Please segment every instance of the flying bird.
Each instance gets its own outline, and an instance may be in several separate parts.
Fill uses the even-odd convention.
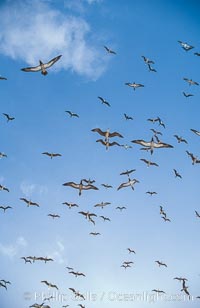
[[[42,154],[49,156],[52,160],[53,157],[58,157],[62,156],[62,155],[58,153],[54,153],[44,152]]]
[[[200,131],[194,129],[190,129],[192,132],[199,136],[200,136]]]
[[[73,207],[79,207],[76,203],[66,202],[61,203],[64,205],[67,205],[69,208],[70,209]]]
[[[153,194],[157,194],[157,192],[153,191],[147,191],[146,194],[148,194],[152,196]]]
[[[112,188],[114,187],[108,184],[103,184],[105,183],[101,184],[101,186],[105,187],[106,189],[111,188]]]
[[[152,166],[158,166],[156,167],[160,166],[156,163],[149,160],[143,159],[139,159],[142,161],[146,163],[147,165],[147,167]]]
[[[161,293],[165,294],[167,293],[163,291],[158,289],[153,289],[152,292]]]
[[[155,263],[157,263],[159,267],[162,266],[166,267],[168,266],[164,263],[159,261],[155,261]]]
[[[99,142],[106,147],[106,150],[108,150],[110,146],[114,146],[115,145],[120,146],[120,144],[114,141],[115,142],[109,142],[109,141],[105,139],[106,140],[101,139],[97,139],[99,140],[96,140],[96,142]]]
[[[179,41],[178,42],[185,51],[188,51],[194,48],[194,47],[185,42]]]
[[[196,157],[191,153],[188,151],[186,151],[186,152],[191,159],[192,159],[192,163],[193,165],[197,163],[200,163],[200,161],[196,155]]]
[[[166,222],[170,222],[172,221],[168,218],[164,216],[161,216],[164,221]]]
[[[47,285],[49,289],[50,288],[56,288],[58,291],[58,287],[54,284],[47,282],[49,281],[44,280],[40,282],[43,283]]]
[[[97,97],[101,100],[102,104],[107,105],[109,107],[111,107],[110,103],[103,98],[99,96]]]
[[[129,176],[131,173],[136,171],[136,169],[130,169],[132,170],[127,170],[119,174],[121,175],[125,175]]]
[[[162,135],[163,134],[159,131],[154,130],[156,129],[150,129],[154,134],[154,136],[158,135]]]
[[[101,234],[98,232],[90,232],[90,235],[96,236]]]
[[[130,252],[128,253],[132,253],[136,254],[134,250],[130,248],[128,248],[126,249]]]
[[[71,290],[75,295],[75,297],[79,297],[83,299],[84,301],[85,299],[85,298],[81,293],[80,295],[79,291],[77,291],[73,288],[69,288],[69,290]]]
[[[81,272],[76,271],[78,272],[73,271],[69,271],[70,274],[72,274],[76,277],[81,276],[85,277],[85,274]]]
[[[195,95],[192,94],[183,92],[183,95],[187,98]]]
[[[79,196],[81,195],[82,191],[83,190],[87,190],[94,189],[92,190],[97,190],[99,189],[95,186],[90,184],[85,185],[82,183],[83,181],[82,179],[79,184],[72,182],[67,182],[62,185],[65,186],[69,186],[71,187],[79,190]]]
[[[7,80],[7,78],[6,77],[0,76],[0,80]]]
[[[56,214],[51,214],[51,213],[46,216],[48,216],[54,218],[52,219],[59,218],[60,218],[60,215]]]
[[[30,260],[25,257],[21,257],[21,260],[22,258],[25,262],[25,264],[28,263],[32,264],[31,260]]]
[[[7,118],[7,122],[14,120],[15,118],[10,116],[9,114],[5,113],[2,114]]]
[[[108,202],[100,202],[102,203],[98,203],[93,206],[96,207],[101,207],[102,209],[106,206],[112,203]]]
[[[39,204],[31,201],[32,200],[28,200],[25,198],[21,198],[19,199],[23,201],[27,204],[28,208],[30,206],[35,206],[39,207]]]
[[[22,68],[21,70],[25,72],[35,72],[42,71],[40,72],[44,75],[47,75],[48,74],[47,69],[49,68],[56,62],[60,59],[62,55],[60,55],[50,60],[49,62],[45,63],[43,63],[40,59],[39,61],[39,65],[34,67],[30,67]]]
[[[153,124],[158,121],[159,121],[159,120],[158,116],[157,118],[149,118],[146,120],[153,123]]]
[[[173,146],[169,144],[162,142],[154,142],[153,136],[151,140],[151,141],[138,140],[132,140],[131,142],[141,145],[150,149],[150,153],[153,154],[154,148],[173,148]]]
[[[199,56],[200,56],[200,53],[199,52],[195,52],[194,55]]]
[[[189,83],[189,85],[199,85],[199,83],[195,81],[191,80],[193,79],[184,78],[182,79]]]
[[[0,210],[1,208],[4,212],[4,214],[6,210],[11,209],[13,208],[10,206],[0,206]]]
[[[126,85],[133,88],[134,91],[136,88],[144,87],[144,85],[142,84],[137,83],[133,82],[134,83],[126,82],[125,85]]]
[[[150,64],[147,64],[149,69],[149,73],[150,71],[154,72],[157,72],[157,70],[153,68]]]
[[[2,190],[9,192],[9,189],[6,187],[2,185],[0,185],[0,190],[1,190],[4,191]]]
[[[176,169],[173,169],[174,173],[175,173],[175,177],[183,178],[182,177],[179,173],[178,173]]]
[[[109,129],[108,129],[105,131],[103,131],[99,128],[95,128],[90,131],[95,132],[96,132],[102,136],[104,136],[107,141],[108,139],[114,137],[118,137],[123,138],[123,137],[120,133],[116,132],[117,131],[111,133]]]
[[[119,207],[121,206],[117,206],[116,209],[119,209],[121,211],[126,209],[126,207],[125,206]]]
[[[176,135],[173,136],[177,139],[178,143],[179,143],[183,142],[187,144],[188,143],[185,139],[180,136]]]
[[[0,158],[4,158],[3,157],[7,158],[7,155],[4,153],[0,152]]]
[[[101,218],[105,221],[111,221],[110,218],[104,216],[100,216],[100,218]]]
[[[79,115],[76,113],[74,113],[70,111],[64,111],[70,115],[70,117],[78,117],[79,119]]]
[[[133,120],[133,117],[129,116],[125,113],[124,112],[124,116],[126,120]]]
[[[106,46],[103,46],[107,52],[107,53],[116,55],[116,52],[112,50]]]
[[[151,60],[144,56],[141,56],[146,64],[155,64],[154,61]]]
[[[138,183],[140,182],[136,179],[132,179],[131,181],[130,177],[128,180],[129,181],[121,184],[120,185],[117,189],[118,190],[119,190],[123,188],[128,187],[130,186],[133,191],[134,189],[134,184]]]

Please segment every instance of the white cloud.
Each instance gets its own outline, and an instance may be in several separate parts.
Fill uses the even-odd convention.
[[[52,259],[60,264],[67,263],[67,260],[65,256],[65,247],[62,241],[60,240],[59,239],[56,243],[56,249],[52,252],[47,255],[52,258]]]
[[[26,239],[25,241],[24,237],[19,237],[15,240],[17,241],[13,244],[4,244],[0,243],[0,254],[4,255],[5,256],[10,258],[11,259],[17,255],[20,251],[23,248],[21,247],[26,247],[28,245]]]
[[[40,195],[46,194],[48,192],[48,188],[44,185],[40,185],[28,183],[27,181],[23,181],[20,185],[20,189],[22,192],[26,197],[30,197],[33,193],[36,193]]]
[[[73,71],[81,75],[85,75],[93,79],[97,78],[104,72],[107,59],[99,49],[95,48],[89,40],[89,36],[91,33],[90,25],[82,18],[68,14],[62,12],[52,8],[51,4],[45,3],[41,0],[29,1],[23,1],[19,0],[15,2],[7,2],[5,6],[1,6],[0,17],[0,53],[8,56],[14,59],[19,59],[24,61],[30,65],[37,65],[40,58],[44,62],[62,53],[62,57],[51,70],[65,69]],[[91,2],[91,0],[86,1]]]

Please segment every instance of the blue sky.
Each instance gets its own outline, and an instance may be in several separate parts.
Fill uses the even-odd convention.
[[[53,294],[56,298],[48,303],[52,308],[58,308],[66,304],[75,307],[81,302],[75,300],[68,288],[72,287],[87,296],[85,308],[106,306],[111,308],[123,306],[145,308],[151,305],[153,288],[166,291],[166,298],[155,298],[154,306],[162,308],[183,307],[200,307],[196,296],[200,296],[199,247],[199,220],[195,215],[195,210],[200,212],[198,184],[199,174],[199,164],[192,165],[191,159],[186,155],[186,150],[198,157],[200,137],[191,132],[191,128],[200,130],[199,117],[199,86],[190,86],[184,81],[184,77],[200,82],[199,73],[200,59],[193,52],[200,52],[199,33],[199,1],[114,0],[0,1],[0,49],[1,75],[7,77],[7,81],[0,81],[1,111],[15,117],[14,121],[7,122],[2,114],[0,123],[1,141],[0,152],[7,153],[7,158],[1,158],[0,184],[9,188],[10,192],[0,191],[1,205],[13,207],[5,213],[0,212],[1,237],[0,242],[1,279],[9,280],[8,290],[0,288],[0,303],[2,308],[16,307],[28,307],[36,302],[42,304],[42,294]],[[150,140],[152,136],[151,127],[162,132],[162,141],[173,145],[174,149],[158,149],[152,154],[140,150],[140,146],[130,142],[135,139]],[[104,146],[95,142],[101,136],[91,130],[96,127],[121,133],[124,137],[110,140],[133,146],[127,150],[121,147],[111,147],[107,152]],[[25,73],[20,69],[29,66],[36,66],[40,60],[46,62],[61,53],[61,59],[50,68],[46,77],[39,73]],[[83,178],[94,179],[99,191],[87,190],[79,196],[77,190],[61,185],[70,181],[78,183]],[[128,169],[137,169],[130,177],[140,180],[133,192],[130,187],[116,191],[120,184],[127,181],[127,177],[119,174]],[[97,217],[95,226],[85,220],[77,211],[88,211],[111,218],[109,223]],[[55,261],[45,264],[38,261],[33,264],[24,264],[21,256],[49,256]],[[172,278],[186,276],[189,290],[195,300],[184,299],[180,283]],[[86,277],[75,278],[66,271],[66,265],[85,273]],[[152,59],[157,73],[150,72],[142,59],[142,55]],[[166,129],[146,120],[158,116],[165,122]],[[46,280],[59,286],[59,293],[47,288],[40,280]],[[159,210],[161,204],[172,222],[165,222],[160,218]],[[40,207],[28,207],[21,201],[23,197],[39,203]],[[128,82],[142,83],[145,87],[134,90],[124,85]],[[140,158],[145,158],[158,163],[159,167],[146,167]],[[196,48],[185,52],[177,40],[186,42]],[[46,151],[61,153],[62,157],[50,158],[41,154]],[[64,201],[77,203],[79,207],[71,210],[62,205]],[[126,259],[135,262],[132,267],[125,270],[120,266]],[[111,202],[105,209],[94,208],[95,203]],[[188,144],[177,142],[174,133],[187,139]],[[116,56],[105,52],[104,44],[117,52]],[[154,260],[160,260],[167,264],[168,268],[159,268]],[[102,105],[98,96],[105,98],[112,107]],[[66,110],[77,113],[80,118],[70,118]],[[50,213],[60,214],[60,218],[54,220],[46,215]],[[177,169],[183,179],[175,178],[173,169]],[[111,184],[114,188],[105,190],[101,183]],[[116,210],[116,206],[127,206],[123,213]],[[101,236],[93,237],[88,234],[93,231],[100,232]],[[145,193],[150,189],[158,194],[151,197]],[[188,98],[183,97],[182,91],[195,95]],[[137,254],[128,254],[127,247],[133,248]],[[125,121],[124,113],[132,116],[133,120]],[[136,294],[140,294],[140,300],[131,301]],[[66,301],[62,302],[61,294],[65,294]],[[96,301],[88,297],[95,293]],[[27,291],[30,298],[24,299]],[[176,296],[181,300],[171,300]]]

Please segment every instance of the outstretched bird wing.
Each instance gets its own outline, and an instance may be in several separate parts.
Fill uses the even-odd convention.
[[[44,68],[49,68],[50,67],[61,58],[62,55],[60,55],[50,60],[48,63],[44,64]]]

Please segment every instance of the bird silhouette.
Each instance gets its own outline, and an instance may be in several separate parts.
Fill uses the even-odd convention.
[[[129,116],[125,113],[124,112],[124,116],[126,120],[133,120],[133,117]]]
[[[108,54],[112,54],[116,55],[116,52],[107,47],[108,46],[103,46],[107,52]]]
[[[185,42],[183,42],[179,40],[178,41],[178,42],[185,51],[188,51],[194,48],[194,47]]]
[[[39,207],[39,204],[31,201],[32,200],[28,200],[25,198],[21,198],[19,199],[23,201],[27,204],[28,208],[30,206],[34,206]]]
[[[177,139],[178,143],[181,143],[182,142],[187,144],[188,143],[185,139],[180,136],[176,135],[173,136]]]
[[[42,154],[49,156],[52,160],[53,157],[58,157],[62,156],[62,155],[58,153],[54,153],[44,152]]]
[[[182,79],[189,83],[189,85],[199,85],[199,83],[195,81],[191,80],[193,79],[184,78]]]
[[[49,281],[44,280],[40,282],[43,283],[47,285],[49,289],[50,288],[56,288],[58,291],[58,289],[57,285],[47,282]]]
[[[2,185],[0,185],[0,190],[1,190],[4,191],[2,190],[9,192],[9,189],[6,187]]]
[[[132,179],[132,181],[129,177],[128,182],[125,182],[119,185],[120,186],[116,189],[119,190],[123,188],[129,187],[130,186],[132,190],[134,190],[134,186],[137,182],[138,183],[140,182],[136,179]]]
[[[78,117],[79,119],[79,115],[76,113],[74,113],[70,111],[64,111],[70,115],[70,117]]]
[[[60,55],[50,60],[49,62],[45,63],[43,63],[40,59],[39,61],[39,65],[34,67],[30,67],[22,68],[21,70],[25,72],[35,72],[42,71],[40,72],[44,75],[47,75],[48,74],[47,69],[49,68],[56,62],[60,59],[62,55]]]
[[[182,177],[179,173],[178,173],[176,169],[173,169],[174,173],[175,173],[175,177],[183,178]]]
[[[126,85],[133,88],[133,90],[136,90],[137,88],[144,87],[144,85],[143,84],[132,82],[134,83],[126,82],[125,85]]]
[[[158,166],[156,167],[160,166],[156,163],[149,160],[143,159],[139,159],[142,161],[146,163],[147,165],[147,167],[152,166]]]
[[[168,266],[164,263],[157,260],[157,261],[154,262],[157,263],[159,267],[162,266],[166,267]]]
[[[107,140],[99,139],[95,141],[98,142],[99,142],[106,147],[106,150],[108,150],[110,146],[116,146],[114,145],[119,146],[120,146],[120,144],[114,141],[115,142],[110,142]]]
[[[62,185],[65,186],[69,186],[71,187],[79,190],[79,196],[81,195],[82,191],[83,190],[87,190],[94,189],[92,190],[97,190],[99,189],[95,186],[90,184],[85,185],[82,183],[83,181],[82,179],[79,184],[78,184],[74,182],[67,182]]]
[[[4,214],[6,210],[11,209],[13,208],[10,206],[0,206],[0,210],[1,208],[4,212]]]
[[[9,114],[5,113],[2,114],[7,118],[7,122],[14,120],[15,118],[10,116]]]
[[[104,136],[107,141],[108,139],[114,137],[118,137],[123,138],[123,137],[120,133],[116,132],[117,131],[111,133],[109,129],[108,129],[105,131],[103,131],[99,128],[95,128],[90,131],[95,132],[96,132],[102,136]]]
[[[60,215],[56,214],[51,214],[51,213],[46,216],[48,216],[54,219],[56,218],[60,218]]]
[[[97,97],[101,100],[102,104],[107,105],[105,106],[111,107],[110,103],[103,98],[104,97],[99,96]]]
[[[194,96],[193,94],[183,92],[183,94],[186,98]]]

